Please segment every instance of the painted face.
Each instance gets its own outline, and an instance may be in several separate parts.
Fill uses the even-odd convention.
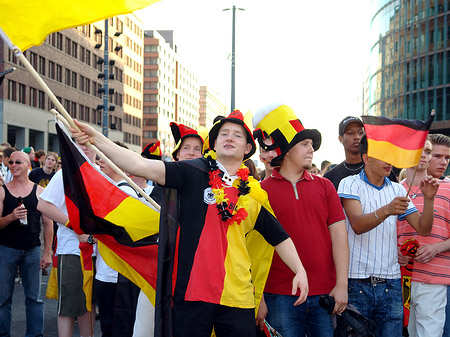
[[[197,137],[189,137],[184,140],[183,141],[176,155],[178,160],[181,161],[190,159],[194,159],[202,157],[202,144],[201,140]]]
[[[450,148],[444,145],[434,144],[431,153],[431,160],[427,170],[429,174],[436,178],[439,178],[443,176],[449,164],[450,156]]]
[[[270,150],[268,151],[260,147],[260,159],[263,163],[265,167],[265,169],[269,171],[273,170],[273,168],[270,164],[272,159],[276,157],[277,155],[276,151],[274,150]],[[265,138],[263,142],[267,145],[272,145],[273,143],[272,139],[270,138]]]
[[[349,124],[348,124],[343,135],[339,137],[343,145],[345,150],[353,154],[359,154],[359,147],[361,139],[364,134],[364,128],[358,123],[354,122]]]
[[[304,139],[291,148],[287,154],[285,155],[289,157],[289,160],[296,164],[300,167],[308,171],[312,166],[313,155],[314,151],[313,146],[313,141],[310,139]]]
[[[251,144],[247,143],[247,135],[244,127],[235,123],[229,122],[225,122],[219,130],[218,135],[215,141],[215,148],[218,157],[227,157],[242,161],[246,154],[250,153],[251,149]]]

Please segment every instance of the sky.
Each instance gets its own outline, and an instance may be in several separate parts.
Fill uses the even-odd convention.
[[[174,30],[174,37],[182,63],[197,76],[200,85],[207,85],[212,92],[217,94],[226,105],[230,106],[231,78],[232,12],[222,10],[234,6],[245,10],[236,10],[236,108],[244,112],[250,111],[254,112],[265,105],[278,102],[291,106],[306,129],[318,129],[322,135],[322,146],[314,155],[314,161],[318,166],[325,159],[337,164],[344,159],[344,151],[338,140],[338,123],[348,115],[360,116],[362,112],[361,94],[363,90],[362,85],[366,77],[370,50],[369,36],[370,20],[368,0],[323,1],[287,0],[268,1],[264,0],[242,0],[238,1],[220,0],[163,0],[135,13],[144,23],[144,29]]]

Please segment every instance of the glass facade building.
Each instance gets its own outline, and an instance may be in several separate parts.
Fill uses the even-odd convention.
[[[425,120],[433,107],[437,114],[432,129],[439,129],[450,135],[450,31],[449,27],[450,19],[450,0],[373,0],[371,11],[371,56],[368,83],[368,91],[369,95],[365,112],[371,115],[379,115],[389,117]]]

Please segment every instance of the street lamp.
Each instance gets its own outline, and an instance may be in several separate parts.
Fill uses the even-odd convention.
[[[235,17],[236,9],[242,11],[246,10],[242,8],[237,8],[233,4],[232,11],[232,50],[231,71],[231,111],[234,111],[235,107]],[[223,11],[227,11],[231,9],[229,8],[225,9],[223,9]]]

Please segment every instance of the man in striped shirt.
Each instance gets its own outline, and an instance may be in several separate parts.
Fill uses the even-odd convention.
[[[438,186],[435,179],[430,177],[424,178],[421,182],[420,188],[424,196],[424,208],[422,216],[406,196],[406,190],[402,185],[392,182],[387,178],[391,172],[392,165],[371,157],[367,156],[367,139],[364,135],[361,141],[360,151],[365,167],[359,174],[345,178],[340,183],[338,190],[346,215],[350,251],[348,291],[348,302],[354,305],[365,317],[375,320],[377,327],[376,336],[402,336],[403,307],[402,300],[400,272],[397,253],[397,218],[401,220],[406,219],[420,235],[429,235],[433,222],[433,215],[434,199]]]
[[[416,239],[420,244],[415,257],[414,267],[412,275],[410,316],[408,330],[411,337],[417,336],[438,337],[442,336],[445,320],[445,311],[447,299],[447,287],[450,283],[450,227],[449,223],[450,217],[450,183],[441,183],[435,197],[434,208],[434,221],[430,236],[425,237],[417,235],[416,231],[405,221],[398,221],[398,242],[400,246],[409,239]],[[401,183],[407,190],[412,185],[409,195],[411,200],[419,211],[423,211],[424,203],[424,196],[420,191],[420,183],[427,175],[427,168],[432,157],[432,144],[428,139],[425,144],[415,177],[414,175],[415,168],[407,168],[406,178]],[[399,261],[400,265],[406,265],[411,257],[399,255]],[[444,151],[449,155],[450,147],[445,147]]]

